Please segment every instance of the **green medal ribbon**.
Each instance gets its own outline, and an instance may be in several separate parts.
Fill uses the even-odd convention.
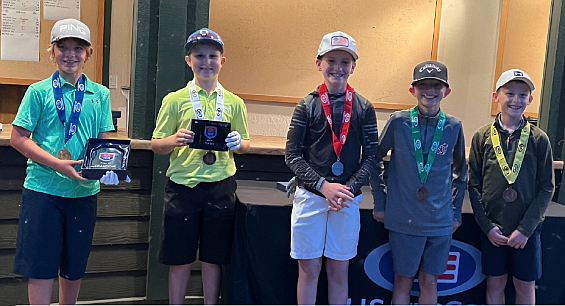
[[[413,141],[418,170],[421,181],[423,185],[427,180],[431,167],[436,157],[440,142],[443,136],[445,120],[446,120],[445,114],[440,109],[439,119],[436,126],[433,138],[433,142],[429,152],[426,164],[424,165],[422,145],[421,135],[418,118],[418,109],[416,105],[410,110],[411,126],[411,133]]]
[[[505,157],[501,146],[500,141],[499,133],[495,127],[494,121],[491,125],[491,138],[494,150],[500,167],[502,171],[504,176],[510,185],[514,183],[519,173],[524,157],[529,139],[530,129],[530,123],[528,122],[522,130],[519,141],[512,168],[510,168],[507,162]]]

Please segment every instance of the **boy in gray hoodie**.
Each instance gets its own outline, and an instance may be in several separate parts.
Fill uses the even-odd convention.
[[[420,287],[419,304],[437,304],[437,279],[446,269],[452,234],[461,224],[461,209],[466,185],[467,169],[465,157],[465,145],[461,121],[454,117],[443,113],[440,108],[440,101],[451,92],[447,77],[447,68],[441,63],[434,61],[427,61],[417,65],[414,70],[414,78],[409,91],[417,100],[417,105],[413,109],[394,112],[388,121],[380,137],[377,153],[377,161],[381,161],[391,149],[390,162],[387,169],[388,176],[387,183],[383,181],[382,173],[374,172],[371,178],[371,184],[375,207],[372,216],[379,222],[383,222],[388,231],[395,275],[392,300],[392,304],[410,304],[410,289],[417,273]]]

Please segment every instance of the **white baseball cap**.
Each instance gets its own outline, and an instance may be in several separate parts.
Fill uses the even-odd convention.
[[[502,73],[499,78],[496,84],[496,91],[497,91],[503,86],[511,81],[522,81],[526,83],[529,87],[532,92],[535,88],[533,82],[529,76],[529,75],[524,72],[524,71],[517,69],[511,69]]]
[[[86,41],[91,46],[90,35],[90,31],[87,25],[80,21],[75,19],[70,18],[57,21],[53,27],[51,33],[51,42],[58,41],[65,38],[75,38],[80,39]]]
[[[352,55],[356,61],[359,57],[356,51],[356,43],[354,39],[349,35],[340,31],[329,33],[324,36],[318,49],[317,58],[331,51],[337,50],[341,50],[346,51]]]

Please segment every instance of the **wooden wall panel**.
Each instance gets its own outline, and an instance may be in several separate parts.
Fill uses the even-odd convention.
[[[431,59],[436,7],[436,0],[360,1],[355,2],[324,0],[314,2],[297,0],[279,1],[246,0],[242,1],[219,0],[210,2],[210,29],[217,31],[224,40],[226,61],[220,77],[222,84],[231,91],[240,94],[267,95],[289,97],[304,97],[324,80],[315,66],[317,49],[324,34],[339,30],[346,32],[356,39],[359,57],[356,70],[349,80],[353,87],[372,102],[385,102],[403,104],[412,104],[413,99],[407,90],[411,82],[413,68],[417,63]]]
[[[497,64],[493,88],[501,73],[509,69],[517,68],[525,71],[532,79],[536,88],[532,93],[534,99],[532,103],[526,110],[526,115],[538,117],[545,60],[551,5],[552,0],[538,0],[534,1],[522,0],[503,0],[499,33],[499,42],[497,58]],[[490,114],[494,115],[498,113],[498,106],[493,100]]]

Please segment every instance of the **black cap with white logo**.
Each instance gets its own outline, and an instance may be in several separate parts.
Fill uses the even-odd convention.
[[[419,81],[426,79],[434,79],[444,82],[449,88],[447,69],[445,65],[436,61],[426,61],[419,64],[414,68],[414,76],[413,81],[411,85],[415,85]]]

